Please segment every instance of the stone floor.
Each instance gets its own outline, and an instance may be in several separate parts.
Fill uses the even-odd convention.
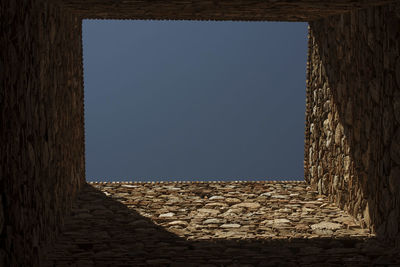
[[[377,241],[374,236],[364,229],[347,214],[328,202],[326,198],[309,189],[304,182],[283,181],[279,182],[176,182],[138,183],[87,183],[74,203],[72,214],[65,220],[65,226],[54,246],[46,253],[47,257],[43,266],[228,266],[400,266],[400,252]]]

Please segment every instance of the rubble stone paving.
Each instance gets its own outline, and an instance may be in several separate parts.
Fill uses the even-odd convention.
[[[250,182],[94,182],[86,184],[75,200],[71,214],[66,218],[64,227],[54,245],[48,250],[44,266],[223,266],[400,266],[400,254],[398,249],[391,248],[378,241],[367,229],[363,229],[355,219],[329,202],[326,197],[311,189],[305,182],[295,181],[259,181]]]

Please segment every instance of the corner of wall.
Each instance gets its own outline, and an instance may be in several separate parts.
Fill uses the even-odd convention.
[[[356,11],[311,22],[311,65],[308,98],[310,107],[307,111],[307,121],[310,125],[310,133],[308,140],[309,156],[306,160],[309,168],[308,179],[320,193],[328,195],[331,200],[354,216],[363,227],[367,227],[381,239],[399,242],[400,202],[400,117],[400,33],[400,19],[398,15],[399,5],[394,4],[386,6],[373,7]]]

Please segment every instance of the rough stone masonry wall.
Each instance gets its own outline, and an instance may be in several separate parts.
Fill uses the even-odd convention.
[[[400,181],[400,5],[393,5],[371,8],[310,22],[310,41],[307,93],[305,179],[323,194],[328,194],[330,199],[362,221],[363,225],[370,228],[379,237],[399,241]]]
[[[293,6],[294,1],[257,1],[250,3],[243,1],[190,2],[136,1],[31,0],[1,0],[0,5],[0,83],[0,266],[24,266],[39,265],[39,255],[44,244],[52,241],[70,208],[74,196],[85,181],[84,169],[83,84],[82,68],[81,17],[110,18],[157,19],[274,20],[303,21],[314,20],[322,16],[336,14],[367,5],[382,4],[395,1],[355,1],[345,0],[325,1],[303,0],[300,9]],[[306,178],[337,202],[384,236],[396,234],[398,230],[399,190],[400,140],[399,119],[399,40],[398,36],[399,20],[389,7],[382,7],[311,22],[312,51],[308,106],[316,109],[315,115],[308,113],[307,124],[313,123],[313,130],[307,142],[311,148],[310,170],[306,169]],[[56,3],[62,4],[64,8],[57,8]]]
[[[81,56],[81,21],[45,1],[1,0],[0,5],[0,48],[0,83],[0,256],[0,266],[40,266],[38,254],[47,241],[52,241],[63,221],[63,217],[71,207],[73,198],[81,185],[85,182],[84,167],[83,97]]]
[[[168,20],[221,20],[260,21],[287,21],[304,22],[311,21],[329,16],[346,12],[352,9],[363,8],[370,6],[382,5],[398,0],[322,0],[318,1],[314,0],[261,0],[247,1],[239,0],[197,1],[175,0],[164,1],[156,0],[149,1],[137,0],[126,0],[122,1],[108,0],[57,0],[66,8],[83,18],[98,19],[145,19]]]

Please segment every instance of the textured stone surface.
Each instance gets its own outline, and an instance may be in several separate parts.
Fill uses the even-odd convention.
[[[89,183],[80,194],[60,236],[51,250],[47,251],[47,259],[41,266],[74,266],[83,263],[87,266],[140,266],[147,265],[170,266],[253,266],[321,266],[321,264],[340,264],[346,266],[370,266],[383,260],[395,266],[400,264],[400,251],[377,242],[367,229],[362,229],[353,218],[330,203],[326,197],[311,190],[305,182],[223,182],[179,183],[168,182],[164,183]],[[231,197],[239,200],[238,205],[225,201]],[[170,214],[161,218],[161,214]]]
[[[310,21],[360,8],[364,8],[368,6],[374,6],[396,2],[396,0],[334,0],[326,1],[304,0],[267,0],[263,1],[257,0],[250,2],[240,0],[198,1],[175,0],[171,1],[154,1],[132,0],[119,1],[113,0],[59,0],[65,7],[84,18],[109,19],[139,19],[184,20],[256,20],[283,21]]]
[[[38,253],[44,245],[54,239],[57,231],[62,223],[65,212],[71,208],[72,200],[81,183],[85,181],[84,168],[83,90],[81,60],[81,21],[54,6],[42,1],[1,0],[0,5],[0,66],[0,195],[0,266],[38,266]]]
[[[314,189],[321,193],[329,195],[329,199],[361,221],[364,226],[368,226],[382,239],[400,240],[399,231],[400,190],[399,186],[400,146],[399,102],[400,86],[397,80],[400,56],[400,18],[395,11],[400,9],[398,5],[370,8],[345,15],[334,16],[310,23],[307,89],[306,139],[305,150],[305,179],[310,182]]]
[[[309,58],[307,65],[307,96],[304,161],[306,180],[321,194],[327,195],[328,199],[354,216],[363,227],[367,227],[380,238],[400,242],[399,224],[400,196],[399,176],[400,116],[400,31],[400,5],[379,6],[394,1],[376,0],[367,1],[345,0],[319,1],[314,0],[218,1],[184,1],[38,0],[2,0],[0,4],[0,66],[0,248],[0,266],[38,266],[42,250],[55,239],[74,198],[85,180],[84,159],[83,80],[82,69],[81,18],[236,20],[265,20],[310,21]],[[204,200],[186,205],[198,205],[194,214],[199,229],[191,229],[191,224],[180,210],[171,211],[167,209],[183,200],[178,195],[167,200],[164,207],[154,207],[150,198],[146,205],[169,215],[162,216],[150,227],[148,217],[143,214],[125,226],[127,210],[106,207],[104,203],[94,201],[88,209],[76,210],[72,218],[88,222],[97,219],[96,238],[109,238],[109,228],[116,226],[134,227],[136,243],[123,252],[117,247],[118,255],[134,257],[136,262],[144,257],[148,264],[168,264],[173,261],[164,252],[186,259],[188,254],[195,261],[208,253],[220,253],[223,248],[227,255],[243,255],[261,266],[269,264],[273,266],[290,256],[301,256],[301,265],[324,263],[355,265],[361,263],[387,264],[386,249],[351,247],[341,236],[338,244],[335,240],[307,243],[303,236],[291,247],[289,239],[284,240],[287,249],[282,249],[275,236],[291,232],[295,235],[337,236],[343,234],[343,229],[316,228],[313,234],[309,223],[331,222],[324,216],[325,202],[318,207],[300,204],[301,210],[276,204],[303,198],[300,193],[262,192],[263,187],[256,187],[246,200],[239,195],[216,192],[214,196],[208,196],[207,189],[197,194]],[[91,236],[90,226],[83,224],[70,231],[82,235],[83,242],[73,249],[76,266],[93,265],[93,259],[86,255],[96,254],[96,259],[111,259],[113,252],[107,243],[101,244],[91,252],[87,238]],[[272,234],[275,239],[266,246],[260,241],[235,245],[230,240],[215,246],[208,242],[189,243],[189,254],[182,253],[181,239],[190,228],[190,235],[208,239],[216,232],[223,239],[248,235],[254,241],[259,234]],[[284,218],[262,218],[256,213],[265,208],[259,198],[268,199]],[[174,230],[172,248],[167,242],[156,239],[147,242],[146,236],[163,235],[158,226]],[[208,264],[236,266],[231,258],[215,256]],[[303,217],[316,209],[322,209],[322,217]],[[126,238],[120,231],[113,242],[129,240],[129,230]],[[155,254],[165,258],[145,257],[154,247],[159,249]],[[359,231],[359,226],[337,221],[346,225],[349,230]],[[180,191],[181,187],[170,186],[164,192]],[[260,232],[254,231],[254,217],[258,220]],[[136,185],[125,184],[122,188],[134,190]],[[370,238],[367,246],[374,246]],[[325,256],[315,258],[313,254]]]

